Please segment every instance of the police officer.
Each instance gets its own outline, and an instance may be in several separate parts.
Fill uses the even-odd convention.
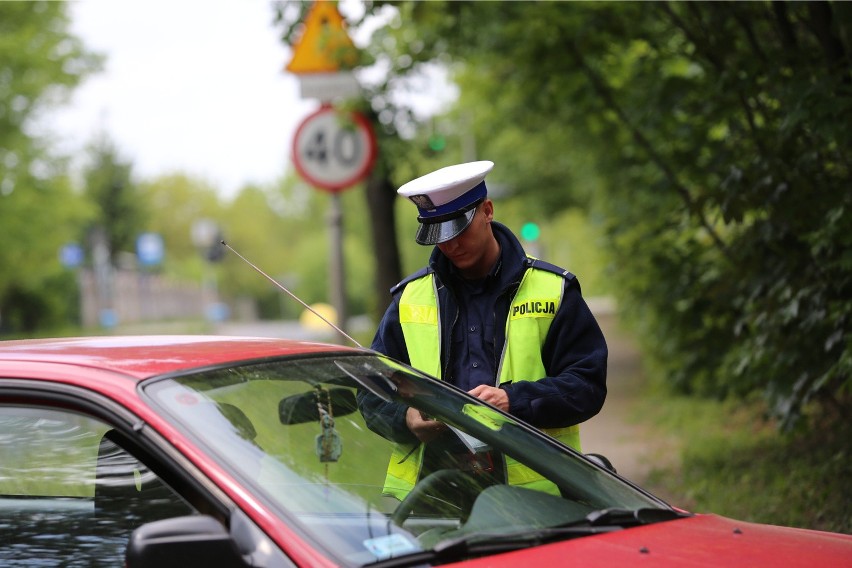
[[[511,230],[494,220],[494,206],[487,194],[485,178],[495,165],[488,160],[446,167],[406,183],[397,191],[417,205],[419,226],[415,238],[420,245],[435,245],[428,266],[403,280],[391,290],[392,298],[371,344],[373,349],[451,383],[580,450],[579,424],[598,413],[606,396],[607,347],[602,332],[581,295],[579,283],[572,273],[527,255]],[[418,479],[424,477],[424,461],[428,463],[428,448],[447,438],[445,425],[406,407],[365,396],[360,405],[370,427],[399,444],[391,458],[385,492],[402,499]],[[496,467],[494,474],[513,484],[535,487],[536,475],[508,459],[492,463],[489,455],[486,462],[472,464],[480,471]]]

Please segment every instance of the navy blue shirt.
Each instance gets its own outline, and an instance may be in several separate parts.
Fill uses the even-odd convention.
[[[454,269],[450,284],[459,306],[458,323],[453,327],[452,346],[454,357],[450,360],[448,381],[466,391],[483,384],[496,387],[496,365],[497,357],[494,351],[494,325],[496,325],[494,307],[501,292],[500,285],[497,275],[500,265],[499,259],[487,276],[481,279],[473,280],[466,280]]]

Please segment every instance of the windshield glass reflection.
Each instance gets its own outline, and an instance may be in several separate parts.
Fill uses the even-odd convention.
[[[293,359],[214,370],[150,383],[145,390],[167,415],[284,517],[294,519],[311,540],[321,543],[329,555],[346,564],[363,564],[427,550],[444,540],[477,534],[525,531],[574,523],[593,512],[608,509],[666,508],[664,504],[589,463],[498,411],[450,387],[379,356],[355,355]],[[437,439],[424,445],[412,440],[409,432],[397,430],[387,417],[410,406],[448,426]]]

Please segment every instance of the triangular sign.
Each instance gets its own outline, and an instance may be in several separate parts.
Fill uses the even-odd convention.
[[[326,73],[352,69],[358,61],[358,51],[345,29],[344,21],[334,2],[326,0],[317,0],[312,6],[304,20],[304,31],[293,47],[293,57],[285,69],[293,74],[312,73]]]

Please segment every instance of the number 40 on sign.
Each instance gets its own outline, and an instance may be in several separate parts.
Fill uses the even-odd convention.
[[[324,105],[317,111],[305,118],[298,128],[294,137],[293,150],[293,162],[300,175],[307,181],[318,188],[333,192],[337,192],[352,186],[360,181],[369,173],[376,156],[376,143],[373,131],[365,117],[358,112],[338,110],[329,105]]]

